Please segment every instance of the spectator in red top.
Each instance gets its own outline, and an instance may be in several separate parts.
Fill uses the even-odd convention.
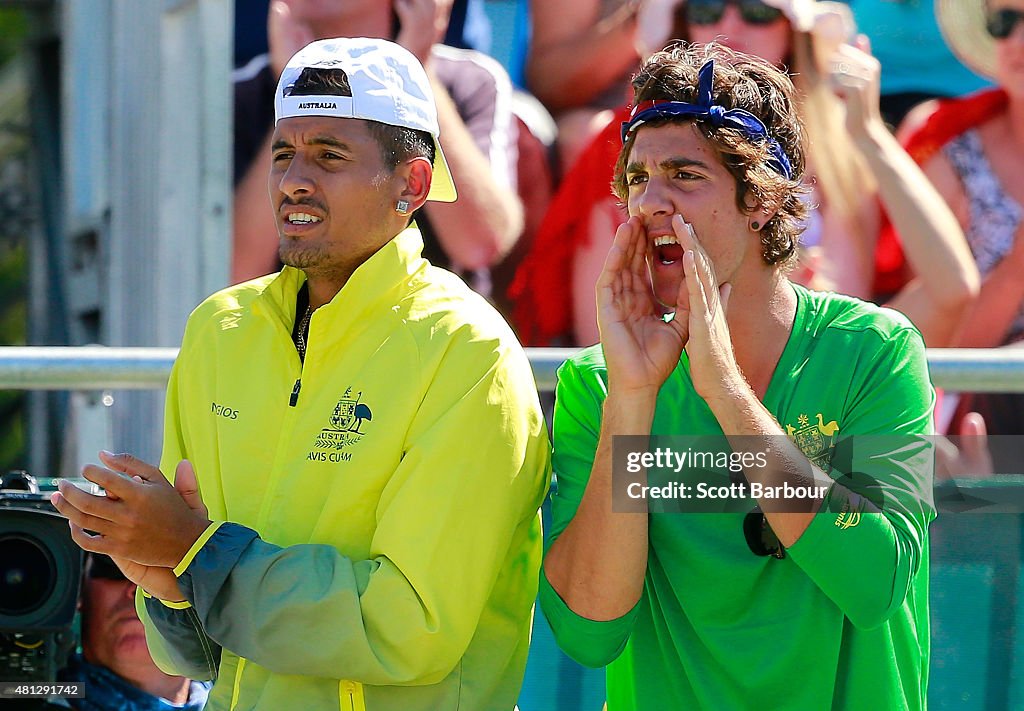
[[[938,18],[948,43],[961,59],[977,73],[995,80],[998,86],[961,99],[942,100],[923,105],[909,115],[900,133],[908,150],[947,201],[962,226],[982,279],[979,299],[961,322],[962,329],[953,345],[971,347],[1024,346],[1024,200],[1024,0],[938,0]],[[961,401],[960,413],[975,409],[983,415],[990,434],[1021,434],[1024,430],[1024,395],[976,394]],[[902,245],[893,240],[894,232],[886,233],[879,254],[879,282],[891,288],[893,275],[906,265],[915,273],[905,235],[897,229]]]

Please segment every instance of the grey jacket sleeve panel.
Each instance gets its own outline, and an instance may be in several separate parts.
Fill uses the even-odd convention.
[[[147,643],[155,663],[165,673],[187,677],[199,681],[212,681],[217,678],[222,648],[207,636],[193,607],[176,609],[166,606],[160,600],[140,594],[137,598],[137,609],[146,629]]]
[[[178,577],[179,588],[198,614],[198,619],[204,621],[209,619],[228,578],[231,574],[245,551],[259,537],[256,531],[236,523],[226,522],[219,526],[215,532],[196,553],[185,569]],[[249,619],[246,614],[235,615],[235,619]]]
[[[186,607],[170,607],[157,599],[139,594],[137,601],[137,610],[146,627],[147,642],[156,665],[166,673],[204,681],[217,679],[222,645],[208,635],[203,620],[208,618],[215,601],[242,554],[258,536],[256,532],[238,524],[224,523],[195,553],[184,572],[178,578],[179,586],[188,603]],[[247,619],[244,614],[233,619]]]

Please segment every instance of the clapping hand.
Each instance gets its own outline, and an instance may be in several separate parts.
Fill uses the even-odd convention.
[[[183,461],[177,466],[175,485],[169,483],[158,468],[126,454],[116,455],[104,452],[99,455],[106,467],[87,465],[82,476],[106,489],[106,495],[92,495],[65,481],[58,482],[59,491],[50,498],[57,510],[69,520],[73,540],[85,550],[109,555],[128,578],[155,596],[165,599],[181,599],[171,568],[178,564],[209,524],[208,512],[199,495],[194,472],[189,462]]]

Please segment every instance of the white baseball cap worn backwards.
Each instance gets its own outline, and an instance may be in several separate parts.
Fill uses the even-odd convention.
[[[454,202],[457,194],[447,163],[438,140],[439,130],[436,107],[427,75],[417,59],[405,48],[386,40],[365,38],[335,38],[315,41],[302,48],[290,59],[281,75],[275,95],[275,123],[285,118],[304,116],[322,116],[361,119],[428,132],[434,138],[435,148],[432,183],[427,200]],[[305,68],[340,69],[347,75],[352,96],[324,95],[291,96],[291,90]]]

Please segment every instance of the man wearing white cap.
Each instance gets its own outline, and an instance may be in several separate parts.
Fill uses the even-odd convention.
[[[270,139],[273,129],[272,97],[283,68],[294,53],[313,40],[342,37],[369,37],[393,40],[413,53],[425,68],[434,95],[442,143],[450,160],[451,172],[464,190],[460,200],[454,203],[430,202],[416,217],[424,242],[423,256],[433,263],[462,275],[480,294],[491,296],[488,268],[495,266],[512,248],[523,230],[523,211],[517,191],[517,131],[512,112],[512,87],[508,75],[496,61],[480,52],[440,45],[452,11],[452,0],[273,0],[267,16],[269,51],[235,73],[234,184],[232,282],[240,282],[275,270],[278,260],[272,214],[265,206],[265,176],[269,169]]]
[[[428,200],[454,200],[457,194],[439,146],[436,113],[426,74],[410,52],[388,41],[359,38],[315,41],[291,58],[278,85],[270,192],[278,223],[283,272],[221,291],[201,304],[190,318],[168,389],[162,471],[176,471],[173,488],[157,469],[128,455],[100,454],[104,466],[86,466],[82,474],[107,489],[104,498],[63,486],[53,501],[71,521],[73,538],[84,548],[109,554],[146,593],[137,600],[154,659],[165,671],[216,681],[208,709],[513,709],[525,666],[541,546],[538,512],[549,476],[548,445],[529,363],[505,323],[457,278],[423,260],[421,236],[409,219]]]

